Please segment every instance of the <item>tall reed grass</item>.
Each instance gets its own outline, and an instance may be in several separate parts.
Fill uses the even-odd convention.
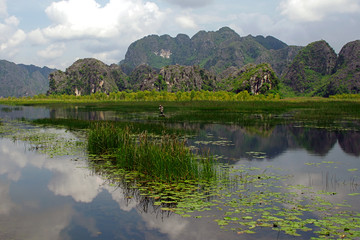
[[[122,129],[121,129],[113,124],[104,123],[98,122],[100,123],[90,124],[90,130],[88,136],[88,151],[92,154],[110,154],[114,153],[123,140],[121,139],[122,135],[121,136]]]
[[[95,123],[91,128],[89,132],[88,150],[92,154],[113,154],[115,159],[114,164],[118,167],[130,171],[135,171],[140,172],[152,179],[167,181],[196,180],[205,180],[210,179],[216,175],[214,160],[211,156],[199,156],[194,154],[187,146],[185,140],[180,140],[176,135],[164,135],[159,139],[152,138],[145,131],[138,135],[134,136],[129,128],[119,128],[110,123]]]

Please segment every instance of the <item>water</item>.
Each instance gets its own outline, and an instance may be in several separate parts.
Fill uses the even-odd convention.
[[[223,229],[214,221],[221,212],[215,208],[202,219],[184,218],[176,214],[162,211],[159,207],[150,205],[142,198],[128,198],[127,189],[120,188],[90,168],[85,153],[52,157],[37,150],[33,145],[23,141],[14,141],[9,137],[2,137],[0,141],[0,239],[170,239],[174,240],[187,239],[284,239],[295,238],[284,233],[267,229],[259,229],[255,235],[239,234],[237,230]],[[315,128],[304,128],[291,125],[279,125],[265,131],[234,125],[208,124],[195,124],[190,127],[197,130],[197,135],[189,140],[189,144],[200,151],[209,151],[218,157],[220,162],[229,163],[235,168],[239,166],[254,167],[262,169],[273,169],[291,176],[284,185],[301,185],[311,187],[313,192],[323,191],[337,193],[323,197],[334,203],[342,203],[346,200],[352,210],[358,212],[360,208],[359,196],[350,196],[354,193],[360,193],[360,132],[353,130],[338,131]],[[86,120],[120,120],[129,117],[113,111],[87,111],[77,108],[13,107],[0,106],[0,119],[7,121],[18,119],[55,118],[74,118]],[[63,129],[46,128],[45,132],[53,132],[71,138],[79,138],[81,134]],[[305,233],[298,239],[307,239],[314,235],[310,233]]]

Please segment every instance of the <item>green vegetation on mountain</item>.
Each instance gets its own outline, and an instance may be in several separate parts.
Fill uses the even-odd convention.
[[[274,37],[252,36],[241,37],[233,30],[227,27],[223,27],[217,31],[200,31],[191,38],[184,34],[179,34],[174,38],[168,35],[151,35],[138,40],[130,45],[124,60],[117,64],[109,66],[98,60],[89,58],[78,60],[64,72],[56,71],[50,74],[52,70],[47,68],[38,68],[34,66],[17,65],[4,61],[0,61],[0,97],[15,96],[29,96],[42,93],[57,94],[88,95],[94,93],[107,93],[122,91],[165,91],[169,92],[188,91],[219,91],[240,92],[245,91],[254,95],[281,92],[283,96],[330,96],[336,94],[355,94],[360,92],[360,39],[346,44],[338,55],[334,51],[327,42],[323,40],[311,43],[305,47],[289,46]],[[45,79],[50,73],[49,80]]]
[[[108,66],[99,60],[90,58],[86,59],[82,59],[77,61],[64,72],[59,70],[49,75],[49,89],[48,94],[62,94],[83,95],[87,95],[92,93],[101,92],[108,93],[119,90],[118,86],[125,88],[126,86],[126,78],[119,66],[115,65]]]
[[[274,72],[269,64],[250,64],[240,69],[233,67],[228,68],[222,75],[218,75],[199,66],[168,65],[158,70],[152,68],[148,65],[141,65],[135,68],[128,77],[117,65],[108,66],[100,61],[95,59],[83,59],[77,61],[64,72],[58,71],[50,74],[50,88],[47,94],[57,94],[86,95],[99,92],[108,94],[114,92],[126,90],[131,91],[161,91],[174,92],[183,91],[187,92],[194,91],[219,91],[217,90],[232,91],[237,93],[245,90],[254,95],[261,94],[266,94],[277,89],[278,84],[278,80]]]
[[[247,91],[252,94],[264,94],[268,93],[272,90],[273,91],[278,90],[279,81],[274,71],[269,64],[261,64],[257,65],[253,64],[249,64],[240,69],[230,68],[222,74],[225,75],[221,82],[219,83],[220,89],[231,91],[238,93],[246,90]]]
[[[56,70],[45,67],[42,68],[31,65],[17,64],[3,60],[0,60],[0,97],[6,97],[13,96],[11,97],[31,96],[39,94],[46,93],[49,87],[48,82],[48,75]]]
[[[328,96],[338,94],[351,94],[360,93],[360,39],[349,43],[344,46],[340,52],[336,65],[334,73],[329,78],[329,84],[325,86],[324,91],[321,95]]]
[[[311,96],[317,95],[326,97],[337,94],[343,94],[360,93],[360,40],[347,43],[341,50],[338,57],[329,44],[324,41],[313,42],[300,51],[283,76],[283,82],[295,92],[299,95],[303,94]]]
[[[300,94],[311,94],[324,84],[326,77],[333,72],[335,67],[336,63],[337,56],[334,50],[330,47],[328,43],[322,40],[322,41],[313,42],[301,50],[297,55],[292,63],[285,72],[283,76],[283,82],[296,92]]]
[[[197,65],[207,70],[211,70],[217,73],[224,71],[227,67],[234,66],[240,68],[249,63],[263,63],[260,58],[266,53],[270,58],[274,55],[282,56],[286,59],[296,57],[292,54],[285,56],[283,54],[277,54],[278,51],[289,48],[286,44],[275,38],[270,36],[265,38],[261,36],[254,37],[250,35],[245,37],[241,37],[233,30],[227,27],[223,27],[217,31],[213,32],[200,31],[191,38],[184,34],[180,34],[174,38],[167,35],[159,36],[153,35],[145,37],[131,44],[129,47],[124,60],[120,62],[123,70],[128,74],[135,68],[142,64],[146,64],[155,69],[160,69],[168,65],[178,65],[190,66]],[[275,72],[281,72],[287,65],[279,65]],[[283,51],[283,53],[292,51]]]
[[[180,91],[192,91],[207,90],[211,91],[216,90],[216,86],[217,76],[214,74],[198,66],[192,66],[171,65],[162,68],[159,73],[152,76],[152,79],[147,79],[147,81],[143,81],[140,90],[151,90],[175,92]]]

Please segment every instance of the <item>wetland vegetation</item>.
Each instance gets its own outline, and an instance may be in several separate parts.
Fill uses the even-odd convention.
[[[186,145],[186,140],[179,140],[179,136],[173,135],[163,135],[158,138],[151,136],[146,132],[141,133],[135,137],[129,128],[122,129],[117,127],[113,124],[105,123],[96,123],[91,126],[88,136],[88,149],[90,154],[102,155],[106,154],[108,158],[113,158],[113,164],[118,168],[130,171],[136,171],[140,173],[147,179],[154,179],[160,181],[174,182],[188,180],[208,180],[216,175],[214,165],[214,161],[211,156],[195,156]]]
[[[234,232],[241,239],[260,238],[272,231],[282,233],[283,239],[291,237],[302,239],[360,239],[360,214],[358,202],[360,187],[358,154],[353,165],[338,159],[330,160],[325,157],[308,162],[296,163],[297,159],[287,159],[285,163],[294,161],[290,168],[286,169],[287,164],[273,162],[263,143],[255,144],[255,139],[268,139],[279,131],[289,131],[284,134],[290,144],[296,140],[303,148],[314,148],[313,144],[326,144],[336,136],[344,143],[343,137],[350,132],[354,137],[346,142],[355,141],[360,129],[360,104],[354,95],[350,100],[343,97],[328,99],[282,99],[241,101],[210,101],[206,100],[180,101],[112,101],[102,100],[96,101],[70,100],[66,103],[56,103],[42,99],[8,99],[9,103],[20,104],[2,108],[3,117],[23,110],[21,106],[32,105],[31,109],[48,108],[50,113],[48,117],[38,117],[34,119],[22,119],[15,121],[4,118],[0,121],[0,133],[2,137],[29,143],[32,150],[43,152],[54,158],[66,155],[87,161],[90,169],[107,181],[109,185],[123,190],[125,199],[134,199],[144,209],[150,209],[170,217],[177,215],[196,221],[206,220],[217,224],[220,231]],[[300,181],[297,176],[304,168],[309,172],[315,171],[317,175],[324,169],[329,172],[344,172],[340,181],[338,175],[331,175],[336,184],[350,190],[343,193],[327,187],[318,188]],[[223,149],[230,149],[238,158],[235,163],[226,161],[220,153]],[[56,128],[75,133],[76,139],[50,130]],[[249,157],[245,162],[235,150],[242,147]],[[158,104],[164,105],[166,118],[158,117]],[[214,123],[222,129],[215,136]],[[231,131],[231,138],[225,136],[225,130]],[[271,144],[282,144],[277,137]],[[245,131],[244,137],[238,134]],[[356,148],[357,142],[350,145]],[[314,141],[315,134],[319,135]]]

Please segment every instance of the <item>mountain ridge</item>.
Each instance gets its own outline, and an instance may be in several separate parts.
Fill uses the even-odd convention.
[[[283,50],[288,48],[296,52],[302,47],[297,47],[289,46],[283,42],[271,36],[264,37],[259,35],[255,37],[250,35],[242,37],[229,27],[224,27],[216,31],[200,31],[191,38],[184,34],[179,34],[174,38],[168,35],[150,35],[131,43],[125,55],[125,59],[119,62],[124,72],[128,74],[139,65],[146,64],[153,68],[159,69],[167,65],[175,65],[177,64],[187,66],[198,65],[206,69],[219,73],[229,67],[232,66],[241,68],[249,63],[265,63],[261,58],[266,51],[268,58],[276,58],[277,55],[284,55],[284,52],[291,52]],[[280,64],[273,69],[280,75],[284,69],[285,64]],[[286,58],[292,60],[293,54],[289,54]],[[276,54],[282,49],[283,54]]]
[[[327,96],[335,94],[360,92],[360,40],[346,43],[338,55],[326,41],[322,40],[313,42],[305,46],[290,46],[273,36],[241,36],[229,27],[223,27],[216,31],[200,31],[191,37],[184,34],[178,34],[175,38],[168,35],[150,35],[133,42],[129,47],[124,59],[117,64],[108,65],[96,59],[90,58],[81,59],[75,62],[64,71],[52,69],[46,67],[40,68],[33,65],[16,64],[8,62],[0,62],[0,85],[5,92],[4,96],[28,96],[46,92],[50,94],[69,94],[80,95],[98,92],[152,90],[182,91],[201,90],[217,91],[221,90],[238,92],[244,90],[254,94],[280,91],[285,92],[292,91],[295,95],[308,96]],[[25,87],[31,87],[39,91],[30,90]]]
[[[48,80],[48,75],[52,72],[57,70],[46,67],[38,67],[34,65],[16,64],[12,62],[5,60],[0,60],[0,97],[14,97],[33,96],[38,94],[42,94],[46,93],[49,87]]]

